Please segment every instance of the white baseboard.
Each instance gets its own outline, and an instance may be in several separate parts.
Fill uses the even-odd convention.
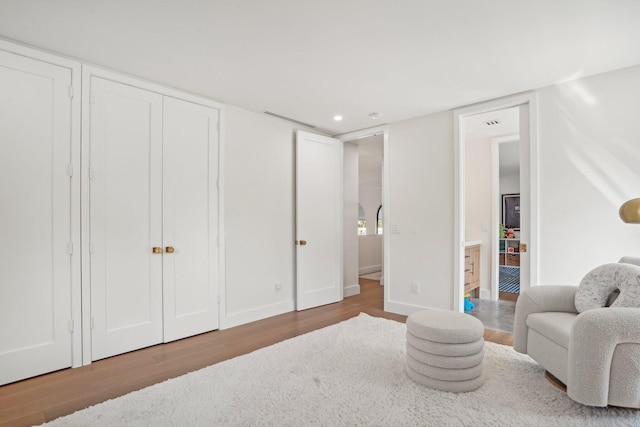
[[[437,309],[432,307],[426,307],[409,304],[393,302],[389,302],[385,301],[384,306],[384,311],[407,316],[413,313],[419,311],[424,310]]]
[[[382,264],[377,264],[379,265],[374,265],[370,266],[362,267],[359,268],[359,276],[380,271],[382,270]]]
[[[232,313],[227,313],[223,322],[221,322],[221,329],[225,329],[263,319],[275,316],[281,314],[291,312],[295,310],[295,302],[291,300],[286,301],[274,304],[255,308],[240,312]]]
[[[492,300],[491,299],[491,291],[489,290],[484,289],[480,289],[480,299]]]
[[[358,284],[353,284],[355,285],[348,286],[344,288],[344,292],[343,295],[345,298],[351,296],[360,294],[360,285]]]

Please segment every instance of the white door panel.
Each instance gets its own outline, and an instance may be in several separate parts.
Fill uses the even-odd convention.
[[[218,110],[165,96],[164,101],[163,134],[163,237],[165,252],[163,256],[164,338],[166,342],[218,328],[217,278],[218,274],[218,251],[216,242],[218,226],[218,202],[216,182],[218,177]],[[166,247],[173,247],[174,253],[166,253]]]
[[[335,302],[342,300],[342,193],[343,189],[342,144],[339,140],[305,132],[298,131],[296,141],[296,238],[299,243],[297,247],[297,280],[296,309],[301,310]]]
[[[71,265],[68,245],[71,241],[71,187],[67,169],[71,159],[71,100],[68,95],[72,72],[65,68],[0,51],[0,207],[0,360],[0,385],[28,377],[71,366],[72,360],[71,335],[69,328],[71,317]]]
[[[90,187],[91,281],[91,303],[93,323],[92,344],[92,356],[94,360],[162,342],[162,255],[152,253],[152,248],[161,246],[162,185],[161,166],[161,141],[162,97],[157,94],[95,77],[91,77]]]

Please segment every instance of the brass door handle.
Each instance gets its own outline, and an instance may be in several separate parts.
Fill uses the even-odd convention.
[[[161,254],[162,252],[162,248],[160,247],[153,247],[152,249],[152,253],[155,254]]]
[[[168,246],[165,248],[165,252],[168,253],[174,253],[175,251],[174,247],[170,246]]]
[[[301,246],[305,246],[307,243],[307,241],[305,240],[300,240],[299,243]]]

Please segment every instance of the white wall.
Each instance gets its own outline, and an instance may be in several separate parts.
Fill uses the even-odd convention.
[[[480,280],[481,289],[490,292],[491,268],[491,253],[492,241],[491,236],[492,190],[492,147],[490,137],[465,140],[465,241],[481,241]]]
[[[640,255],[640,226],[625,224],[618,217],[619,206],[628,199],[640,196],[640,121],[637,117],[640,106],[640,65],[538,90],[538,133],[539,279],[537,284],[577,284],[588,271],[603,263],[614,262],[624,255]],[[390,286],[386,309],[405,313],[424,307],[452,309],[453,283],[453,125],[451,111],[390,124],[390,226],[398,226],[401,234],[390,234],[390,271],[385,272],[386,283]],[[415,280],[422,284],[422,292],[418,295],[410,293],[410,283]]]
[[[365,187],[361,185],[359,191],[359,201],[365,211],[367,234],[358,237],[359,243],[359,274],[361,275],[382,270],[382,234],[376,234],[377,222],[377,212],[382,203],[382,179],[380,174],[379,182],[376,187],[371,185]]]
[[[343,154],[344,159],[343,163],[344,169],[344,193],[343,250],[344,263],[343,268],[344,292],[345,297],[360,293],[360,287],[358,282],[359,252],[359,239],[357,233],[358,211],[358,144],[351,142],[345,142]]]
[[[382,251],[383,235],[379,234],[373,234],[369,235],[364,235],[358,236],[359,245],[358,260],[358,274],[361,275],[381,271],[382,269]]]
[[[389,241],[389,269],[385,271],[386,310],[401,313],[407,313],[425,307],[452,309],[453,305],[453,143],[453,117],[451,111],[447,111],[391,124],[389,132],[389,218],[385,218],[387,234]],[[417,294],[411,293],[411,284],[415,280],[422,290]]]
[[[500,195],[505,194],[520,194],[520,178],[519,174],[501,174],[499,178],[499,191]]]
[[[225,176],[226,255],[225,328],[294,310],[295,221],[294,214],[294,152],[295,135],[293,126],[287,122],[237,108],[228,106],[226,111]],[[276,281],[283,285],[280,291],[275,290]]]
[[[542,89],[539,93],[540,142],[539,146],[540,236],[540,284],[577,284],[589,270],[603,263],[614,262],[624,255],[640,255],[640,226],[622,223],[618,215],[619,206],[628,199],[640,196],[640,121],[637,116],[640,111],[640,65]]]

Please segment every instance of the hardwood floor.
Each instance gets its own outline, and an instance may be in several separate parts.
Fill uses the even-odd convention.
[[[402,322],[406,321],[406,316],[388,313],[383,310],[383,288],[377,281],[360,279],[361,294],[346,298],[340,302],[300,312],[293,312],[225,330],[207,333],[170,343],[159,345],[98,361],[84,367],[59,371],[0,387],[0,426],[24,426],[38,424],[69,414],[89,406],[148,386],[255,350],[356,316],[361,312]],[[512,335],[505,332],[485,330],[485,340],[512,346]]]

